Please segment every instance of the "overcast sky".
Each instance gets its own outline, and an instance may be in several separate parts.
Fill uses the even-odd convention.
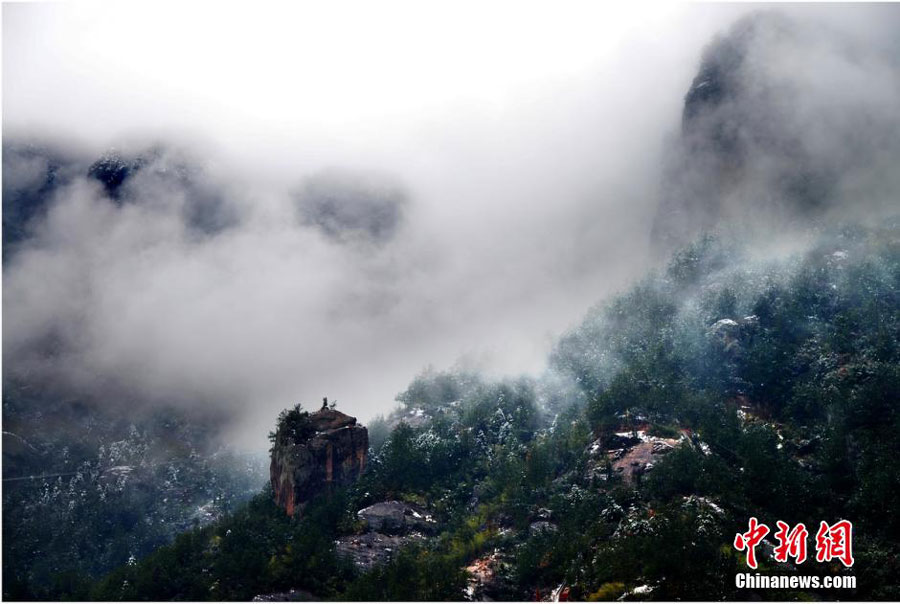
[[[54,371],[79,384],[118,380],[148,399],[215,406],[234,414],[240,444],[261,448],[279,410],[297,401],[312,406],[326,394],[363,421],[394,407],[394,398],[426,364],[445,369],[461,362],[497,374],[540,373],[554,340],[602,296],[626,286],[652,264],[646,240],[658,193],[663,142],[678,132],[683,99],[698,66],[702,47],[750,7],[582,2],[338,2],[3,4],[3,114],[5,138],[67,141],[91,157],[111,147],[135,151],[157,143],[172,149],[156,161],[164,169],[184,160],[198,168],[193,178],[236,210],[236,225],[199,239],[178,218],[191,194],[152,172],[134,183],[137,203],[115,207],[97,184],[78,180],[60,193],[33,243],[4,268],[4,354],[7,363],[48,331],[67,334],[69,354]],[[351,175],[351,186],[398,190],[397,223],[376,241],[359,233],[335,237],[298,213],[297,199],[324,170]]]

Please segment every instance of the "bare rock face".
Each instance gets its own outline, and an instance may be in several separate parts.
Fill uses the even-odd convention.
[[[369,532],[359,535],[350,535],[341,537],[334,543],[338,556],[348,559],[360,570],[364,572],[389,561],[395,553],[405,546],[411,543],[424,543],[427,537],[421,533],[415,532],[405,535],[388,535],[376,532]]]
[[[870,46],[871,42],[846,31],[824,27],[810,19],[768,10],[748,13],[706,47],[698,71],[684,99],[681,134],[666,151],[660,204],[653,225],[653,240],[678,247],[722,223],[740,221],[742,231],[757,223],[769,237],[772,228],[846,209],[849,198],[854,200],[850,212],[859,215],[863,196],[847,197],[845,187],[871,170],[882,157],[895,157],[897,135],[881,134],[897,131],[895,111],[879,113],[866,95],[876,83],[842,91],[843,77],[862,77],[871,67],[861,68],[866,63],[890,65],[882,73],[896,81],[896,61]],[[813,64],[842,65],[844,76],[830,69],[826,80],[817,80],[816,69],[785,65],[784,57],[801,57]],[[822,104],[818,99],[841,97],[841,104]]]
[[[314,413],[296,412],[286,415],[287,421],[281,423],[276,434],[271,456],[270,475],[276,503],[292,516],[301,511],[307,502],[320,493],[326,493],[336,487],[350,484],[357,480],[364,469],[368,447],[368,432],[364,426],[358,425],[355,418],[334,410],[325,408]]]
[[[399,501],[382,501],[357,511],[357,517],[364,521],[365,533],[340,537],[335,543],[338,555],[348,559],[360,570],[367,571],[390,560],[394,554],[404,546],[413,543],[422,543],[439,530],[439,526],[428,511],[415,505]]]
[[[366,522],[366,525],[370,531],[391,535],[400,535],[415,531],[424,532],[431,532],[438,525],[429,513],[411,504],[395,501],[386,501],[377,503],[358,511],[357,516]]]

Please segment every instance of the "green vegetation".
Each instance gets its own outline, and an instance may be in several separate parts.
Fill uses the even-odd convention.
[[[333,540],[343,507],[340,493],[330,501],[321,501],[309,506],[304,521],[294,521],[273,504],[271,492],[263,492],[229,518],[215,525],[180,535],[172,545],[162,547],[139,563],[122,567],[96,584],[90,594],[92,599],[107,600],[248,600],[258,593],[299,588],[327,596],[335,594],[335,586],[350,576],[350,569],[334,556]]]
[[[309,418],[309,412],[303,410],[301,402],[293,407],[285,410],[280,413],[276,423],[276,429],[270,432],[268,437],[274,449],[275,444],[279,442],[302,442],[313,435],[314,429]]]
[[[8,381],[4,385],[4,431],[28,435],[27,445],[17,449],[8,446],[12,441],[4,435],[4,478],[15,478],[3,483],[3,599],[48,600],[86,598],[92,581],[135,558],[143,558],[184,532],[211,522],[236,509],[258,493],[269,461],[260,455],[239,457],[222,450],[212,435],[216,426],[186,418],[173,409],[149,415],[137,413],[129,418],[115,417],[99,408],[43,396],[39,389],[18,389]]]
[[[895,579],[900,571],[900,408],[900,251],[896,224],[874,229],[849,229],[826,233],[804,254],[776,261],[753,260],[736,246],[708,236],[675,257],[667,270],[595,310],[560,342],[553,355],[553,371],[544,378],[491,382],[470,374],[425,372],[398,398],[402,407],[386,421],[366,474],[351,488],[314,502],[302,520],[288,519],[264,493],[224,521],[180,536],[174,543],[76,593],[104,599],[240,599],[296,587],[326,599],[377,600],[461,599],[467,578],[463,567],[495,551],[504,559],[492,597],[526,599],[565,584],[573,598],[599,600],[621,597],[664,599],[897,599],[900,595]],[[730,544],[752,515],[773,526],[777,519],[814,526],[844,518],[854,521],[857,590],[839,592],[737,591],[733,575],[745,569],[743,558]],[[335,555],[334,540],[359,528],[354,511],[387,499],[401,499],[426,507],[441,527],[436,538],[404,548],[387,564],[363,574]],[[603,450],[638,430],[679,443],[647,472],[629,483],[614,472]],[[763,555],[760,573],[826,575],[840,569],[808,560],[802,567],[778,566]],[[415,427],[401,419],[420,414],[427,419]],[[291,422],[297,409],[280,418],[278,432]]]

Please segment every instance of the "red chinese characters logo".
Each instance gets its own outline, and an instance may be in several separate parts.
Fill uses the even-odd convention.
[[[755,548],[771,530],[764,524],[759,524],[757,518],[751,517],[749,521],[749,530],[745,533],[737,533],[734,540],[734,547],[739,551],[747,551],[746,557],[748,566],[753,569],[757,568]]]
[[[788,524],[779,520],[776,524],[779,530],[775,534],[778,544],[774,549],[774,557],[777,562],[787,562],[789,558],[794,558],[797,564],[801,564],[806,560],[807,554],[807,542],[808,532],[804,524],[800,523],[789,531],[790,528]]]
[[[829,562],[836,559],[849,568],[855,563],[852,554],[852,523],[845,519],[830,525],[823,521],[815,537],[816,557],[817,562]],[[807,541],[809,533],[805,525],[800,523],[793,527],[779,519],[776,523],[778,529],[774,534],[777,544],[774,548],[773,557],[775,561],[785,563],[792,558],[797,564],[801,564],[807,559]],[[756,548],[771,531],[767,525],[758,522],[757,518],[750,517],[748,532],[735,534],[734,546],[737,550],[746,552],[747,565],[752,569],[757,569]]]
[[[829,526],[825,521],[820,522],[820,527],[816,535],[817,561],[826,562],[836,558],[848,568],[854,564],[852,553],[852,522],[843,520]]]

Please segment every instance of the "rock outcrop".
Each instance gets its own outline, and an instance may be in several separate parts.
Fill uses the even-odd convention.
[[[492,553],[473,560],[465,569],[469,576],[463,598],[468,601],[510,601],[521,599],[521,595],[516,590],[511,576],[513,571],[512,556],[496,547]]]
[[[370,532],[357,535],[350,535],[339,538],[335,543],[335,549],[338,556],[350,560],[358,570],[365,572],[388,562],[394,554],[403,547],[412,543],[425,543],[426,537],[421,533],[411,533],[407,535],[390,535],[374,532]]]
[[[364,524],[364,533],[341,537],[335,543],[336,551],[339,556],[349,559],[359,570],[366,571],[386,562],[402,547],[412,543],[422,543],[439,530],[439,526],[428,511],[412,504],[398,501],[383,501],[359,510],[356,515]]]
[[[643,475],[652,469],[661,458],[669,453],[683,441],[690,440],[684,433],[678,438],[665,438],[648,435],[645,429],[632,432],[619,432],[609,439],[609,445],[603,446],[600,440],[594,442],[589,448],[589,461],[586,476],[589,480],[606,480],[612,475],[621,477],[626,484],[633,484]]]
[[[368,432],[364,426],[358,425],[355,418],[334,410],[326,408],[311,414],[295,411],[285,416],[288,420],[279,425],[272,451],[270,470],[271,481],[276,503],[292,516],[301,511],[307,502],[320,493],[328,493],[332,488],[350,484],[356,481],[365,468],[368,445]]]
[[[431,515],[413,505],[396,501],[386,501],[377,503],[361,510],[356,514],[360,519],[364,520],[370,531],[393,535],[403,534],[413,531],[429,532],[437,525]]]

